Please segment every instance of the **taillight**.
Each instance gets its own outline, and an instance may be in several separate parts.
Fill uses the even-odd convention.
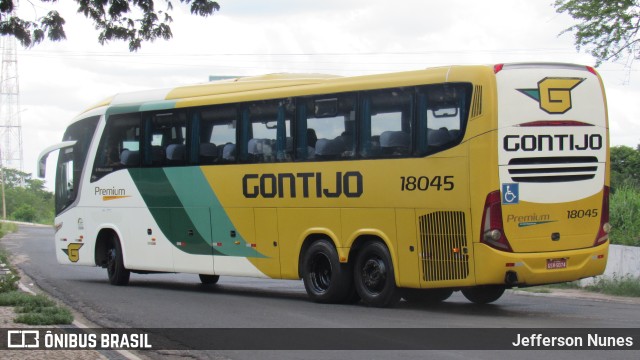
[[[595,125],[579,121],[571,120],[541,120],[539,121],[534,121],[520,124],[517,126],[524,127],[538,127],[559,126],[593,126]]]
[[[495,65],[494,66],[494,73],[496,74],[502,70],[504,66],[504,64],[497,64]]]
[[[481,242],[497,249],[505,251],[512,252],[510,245],[504,233],[503,221],[502,221],[501,198],[500,191],[497,190],[488,194],[485,203],[484,211],[483,212],[481,232]]]
[[[603,190],[602,210],[601,215],[601,219],[598,233],[595,241],[594,246],[597,246],[607,241],[608,239],[611,228],[609,221],[609,194],[610,190],[608,186],[605,186]]]

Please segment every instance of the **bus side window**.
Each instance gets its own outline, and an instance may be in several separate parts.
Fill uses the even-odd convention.
[[[123,168],[140,166],[140,140],[141,130],[139,113],[131,114],[113,115],[108,118],[100,142],[96,155],[92,177],[93,182],[112,172]]]
[[[355,109],[356,101],[354,94],[334,94],[321,97],[300,99],[299,105],[305,107],[305,111],[298,111],[298,126],[306,124],[298,131],[298,154],[301,160],[340,160],[353,158],[355,154]],[[306,157],[299,155],[304,155],[306,146]],[[302,115],[305,119],[299,119]]]
[[[292,161],[292,148],[287,146],[287,138],[290,138],[290,134],[292,113],[287,113],[286,105],[289,101],[283,100],[275,101],[261,101],[252,103],[247,106],[248,110],[248,116],[243,120],[247,123],[242,125],[247,128],[249,136],[247,148],[247,155],[242,162],[255,163]]]
[[[459,143],[462,139],[466,125],[470,103],[471,93],[471,84],[439,84],[421,87],[419,91],[418,117],[419,139],[418,154],[424,155],[449,148]]]
[[[157,167],[162,166],[166,166],[185,165],[188,158],[188,146],[190,142],[187,139],[187,124],[185,111],[176,111],[152,114],[144,120],[147,122],[145,129],[147,130],[145,145],[145,159],[144,164]]]
[[[366,158],[405,157],[410,155],[412,146],[413,92],[402,89],[391,89],[366,92],[362,94],[362,105],[360,135],[360,156]]]
[[[199,114],[199,125],[198,134],[199,138],[198,155],[200,164],[214,164],[235,163],[237,158],[236,141],[237,120],[238,116],[235,105],[229,106],[214,106],[203,109]]]

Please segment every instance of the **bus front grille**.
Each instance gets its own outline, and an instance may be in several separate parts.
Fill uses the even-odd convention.
[[[424,281],[437,281],[465,279],[469,274],[469,265],[468,260],[465,215],[463,211],[437,211],[419,217],[420,237],[420,261]]]
[[[590,156],[572,156],[568,157],[545,157],[515,158],[510,160],[508,166],[508,172],[513,182],[545,183],[578,181],[593,179],[597,173],[598,167],[598,158]]]

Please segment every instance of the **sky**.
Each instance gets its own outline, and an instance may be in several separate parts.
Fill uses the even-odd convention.
[[[178,86],[209,81],[209,76],[245,76],[275,73],[322,73],[349,76],[412,70],[445,65],[488,64],[515,62],[563,62],[594,65],[596,60],[585,52],[576,50],[571,33],[559,34],[576,22],[567,15],[556,13],[552,0],[453,0],[445,1],[423,0],[332,0],[316,1],[294,0],[219,0],[221,11],[206,19],[190,15],[188,9],[174,0],[172,39],[143,44],[141,51],[130,53],[125,42],[112,42],[102,46],[97,41],[98,34],[91,22],[76,12],[75,2],[62,0],[58,4],[21,1],[20,14],[25,18],[43,16],[50,9],[57,9],[65,19],[67,40],[59,42],[45,42],[28,49],[17,46],[24,170],[35,177],[37,157],[41,150],[60,141],[68,123],[84,109],[117,93]],[[604,81],[609,111],[611,144],[636,147],[640,142],[640,64],[622,61],[602,63],[598,70]],[[55,157],[50,156],[46,186],[52,190]],[[18,162],[4,162],[7,166],[17,168]],[[157,9],[164,5],[157,1]]]

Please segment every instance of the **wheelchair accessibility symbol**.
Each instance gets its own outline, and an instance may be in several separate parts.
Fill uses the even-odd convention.
[[[515,183],[508,183],[506,184],[502,184],[502,204],[519,204],[519,184]]]

